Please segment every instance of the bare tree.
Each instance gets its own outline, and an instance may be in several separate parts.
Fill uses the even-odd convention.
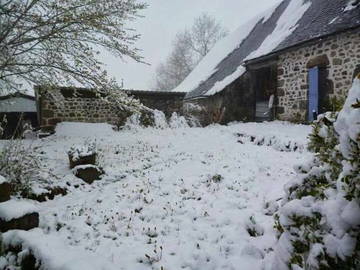
[[[204,12],[202,15],[195,19],[194,23],[192,27],[191,31],[187,31],[188,34],[186,35],[188,44],[197,55],[198,53],[198,58],[201,59],[208,53],[218,40],[224,38],[227,34],[227,30],[223,27],[222,27],[220,23],[216,21],[217,20]]]
[[[203,57],[210,51],[217,41],[221,39],[227,35],[227,30],[213,17],[205,13],[195,19],[191,29],[187,29],[177,34],[174,40],[172,51],[164,63],[162,63],[157,67],[156,72],[155,84],[154,89],[160,91],[169,91],[173,89],[181,83],[194,68]]]
[[[5,90],[16,90],[21,87],[21,83],[26,82],[32,84],[72,84],[76,82],[86,87],[99,88],[111,88],[116,87],[116,83],[108,78],[107,74],[102,68],[102,63],[96,58],[99,48],[104,48],[116,56],[121,57],[128,56],[137,61],[142,61],[133,43],[140,37],[134,31],[125,27],[127,22],[138,17],[138,12],[147,6],[143,3],[139,3],[135,0],[0,0],[0,89]]]
[[[176,87],[192,70],[195,64],[192,50],[186,36],[188,32],[184,32],[186,31],[177,34],[173,42],[173,49],[171,53],[168,57],[166,63],[162,63],[157,67],[156,74],[156,89],[160,91],[167,91],[172,89]]]

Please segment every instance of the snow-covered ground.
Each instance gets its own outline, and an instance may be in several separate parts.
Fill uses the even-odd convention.
[[[237,123],[226,126],[213,125],[206,128],[146,129],[137,129],[115,132],[106,124],[63,123],[58,126],[56,135],[33,142],[40,147],[48,167],[53,168],[53,173],[59,177],[55,184],[67,186],[69,195],[35,205],[40,213],[40,227],[27,232],[21,231],[11,231],[3,234],[3,242],[22,243],[23,248],[30,248],[46,269],[58,270],[79,269],[109,270],[129,269],[133,270],[162,269],[210,270],[215,269],[253,270],[261,269],[266,252],[272,250],[276,239],[272,214],[283,195],[283,185],[294,176],[293,166],[306,160],[309,154],[304,150],[311,127],[278,122],[260,124],[252,123]],[[100,162],[106,174],[101,180],[88,185],[75,178],[69,166],[66,152],[74,145],[82,145],[86,141],[95,141],[100,155]],[[282,146],[297,144],[303,151],[286,151]],[[256,144],[258,140],[268,141],[272,139],[276,144]]]

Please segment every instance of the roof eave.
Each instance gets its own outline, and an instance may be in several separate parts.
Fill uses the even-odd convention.
[[[35,96],[28,95],[20,92],[16,92],[16,93],[9,94],[4,96],[0,96],[0,100],[7,100],[5,99],[20,97],[32,100],[35,100]]]

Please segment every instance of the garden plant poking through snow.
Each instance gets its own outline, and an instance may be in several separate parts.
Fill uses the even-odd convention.
[[[50,173],[51,172],[42,166],[43,161],[40,153],[40,149],[32,144],[28,145],[21,140],[11,140],[9,141],[5,141],[0,150],[0,175],[7,178],[12,187],[12,195],[21,194],[25,197],[33,192],[34,185],[39,183],[44,184],[46,183]]]
[[[249,140],[239,144],[237,134],[254,135],[273,138],[277,145],[305,145],[310,127],[281,122],[263,123],[234,123],[228,126],[213,125],[205,128],[189,128],[182,117],[173,115],[167,122],[161,113],[156,113],[156,127],[141,127],[124,129],[120,132],[114,131],[109,124],[59,123],[53,136],[34,141],[35,146],[41,146],[45,166],[52,169],[59,179],[48,178],[54,184],[67,187],[67,195],[38,203],[39,227],[28,231],[9,231],[3,234],[2,242],[5,253],[1,263],[13,266],[19,261],[23,253],[16,254],[11,247],[20,247],[34,256],[41,265],[40,269],[63,270],[129,270],[158,270],[162,269],[207,270],[261,270],[262,260],[276,242],[272,213],[278,208],[278,199],[283,196],[282,187],[294,173],[292,167],[309,154],[305,151],[288,151],[284,148],[271,145],[256,145]],[[80,148],[74,156],[93,153],[93,147],[82,147],[86,141],[90,142],[95,140],[100,164],[105,173],[99,181],[88,184],[77,178],[69,167],[68,149],[75,145]]]
[[[298,177],[286,186],[286,195],[276,219],[276,225],[279,235],[279,239],[275,251],[273,264],[271,270],[296,269],[308,269],[355,270],[360,268],[360,209],[359,205],[360,199],[360,73],[355,80],[342,110],[338,113],[329,113],[320,116],[314,125],[313,131],[310,137],[309,149],[316,154],[314,160],[308,164],[297,167]]]
[[[320,117],[314,128],[309,147],[316,155],[309,153],[305,147],[311,127],[276,121],[265,123],[233,123],[226,126],[214,125],[204,128],[189,128],[184,118],[174,115],[168,120],[159,112],[154,115],[154,127],[145,128],[140,121],[135,121],[118,133],[109,124],[59,123],[55,135],[31,142],[23,141],[42,151],[33,153],[40,157],[45,170],[52,168],[46,182],[40,182],[38,188],[57,185],[67,188],[67,195],[35,204],[39,219],[39,227],[27,231],[11,230],[2,234],[1,244],[0,269],[16,269],[26,254],[31,254],[42,269],[61,270],[100,270],[157,270],[161,269],[210,270],[263,270],[336,269],[355,270],[359,263],[359,180],[359,119],[360,79],[356,79],[342,111],[338,114],[329,113]],[[77,161],[81,157],[98,153],[99,161],[105,172],[100,181],[87,184],[74,175],[69,165],[68,149],[75,145],[70,154]],[[280,201],[284,196],[283,185],[295,176],[293,166],[311,158],[309,163],[295,167],[297,175],[294,181],[287,185],[285,197],[280,206]],[[4,175],[9,181],[11,176],[4,169]],[[91,144],[83,143],[96,140],[96,148]],[[274,229],[273,213],[277,216]]]

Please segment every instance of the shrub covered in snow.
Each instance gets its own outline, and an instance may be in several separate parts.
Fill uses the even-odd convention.
[[[185,128],[189,127],[189,123],[183,116],[179,116],[175,111],[168,120],[163,112],[158,110],[154,110],[151,114],[147,115],[135,113],[128,118],[123,128],[130,130],[136,130],[140,128],[147,127],[153,127],[159,129],[163,129],[170,128],[174,129],[179,128]]]
[[[0,175],[6,177],[11,184],[13,189],[14,193],[20,193],[25,196],[31,192],[31,187],[33,183],[37,183],[46,182],[47,173],[41,165],[42,161],[38,149],[31,145],[27,146],[20,140],[10,140],[0,151]]]
[[[286,186],[286,197],[282,203],[279,213],[276,217],[276,227],[279,233],[279,238],[275,253],[272,269],[276,270],[285,269],[333,269],[354,270],[360,268],[360,209],[359,205],[360,199],[360,76],[357,77],[343,108],[339,113],[328,113],[320,116],[314,125],[313,131],[310,137],[309,149],[316,154],[312,161],[297,168],[297,178]]]

